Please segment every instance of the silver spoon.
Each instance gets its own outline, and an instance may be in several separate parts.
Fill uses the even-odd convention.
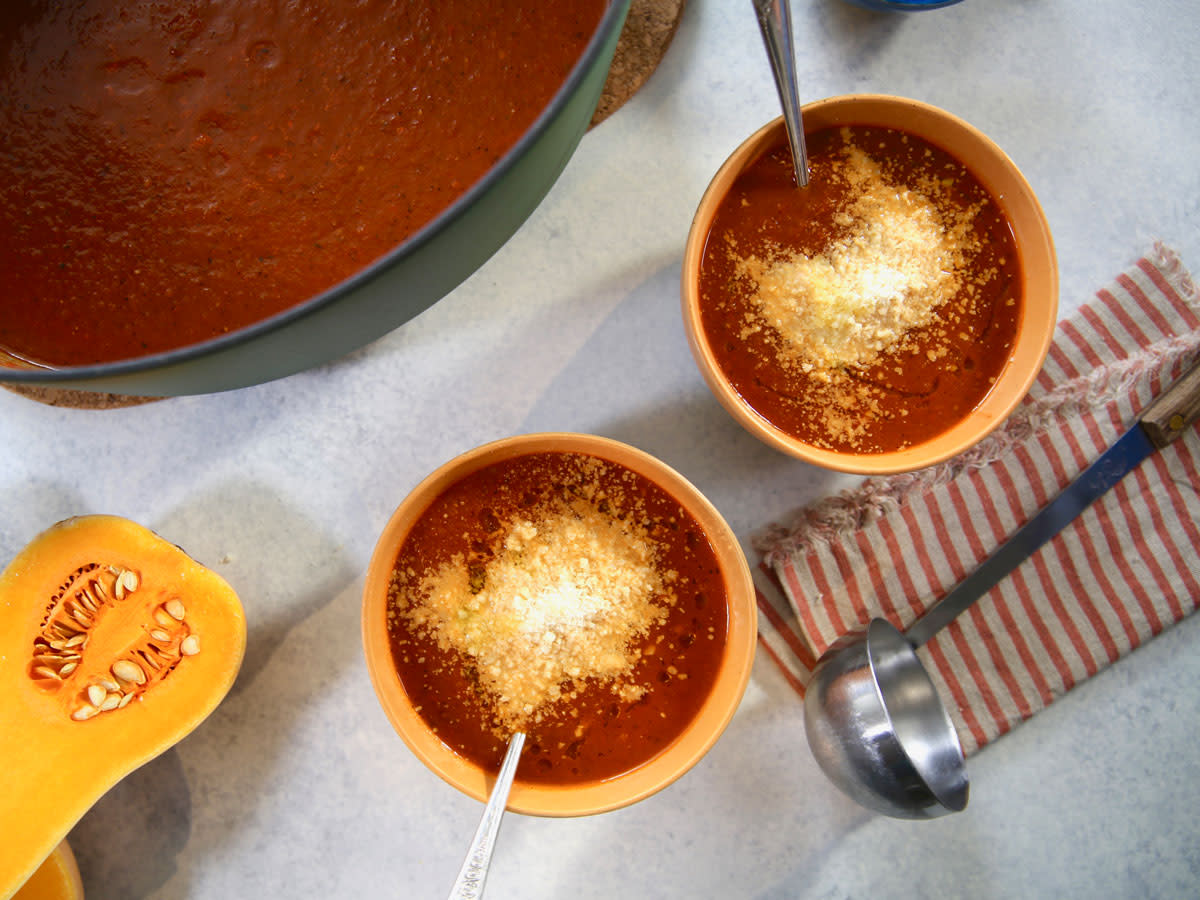
[[[753,0],[759,25],[766,48],[783,110],[786,129],[793,159],[797,183],[800,188],[808,186],[809,176],[806,147],[796,79],[790,10],[787,0]]]
[[[823,771],[845,792],[866,807],[900,818],[931,818],[966,808],[969,788],[963,753],[952,721],[915,649],[924,644],[1152,453],[1184,434],[1200,416],[1200,362],[1195,363],[1143,412],[1137,423],[1061,492],[903,634],[884,619],[872,619],[863,635],[848,637],[824,653],[813,672],[805,695],[805,721],[809,744]]]
[[[518,731],[510,739],[506,753],[470,848],[449,896],[449,900],[476,900],[481,897],[492,853],[526,736]]]

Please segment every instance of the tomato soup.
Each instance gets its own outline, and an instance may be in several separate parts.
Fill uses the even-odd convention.
[[[489,465],[451,485],[424,511],[399,550],[389,585],[387,623],[393,662],[413,707],[438,737],[458,754],[490,771],[497,770],[513,731],[528,735],[516,777],[532,784],[573,784],[610,779],[643,765],[671,744],[693,720],[711,691],[724,653],[728,627],[726,588],[715,552],[698,523],[670,494],[649,479],[613,462],[584,453],[531,453]]]
[[[343,281],[412,235],[466,191],[525,133],[579,60],[606,9],[604,0],[530,3],[526,0],[364,0],[356,3],[187,0],[6,0],[0,9],[0,240],[0,349],[35,363],[52,366],[98,363],[164,351],[219,336],[281,312]]]
[[[1000,205],[965,166],[937,147],[901,130],[857,125],[822,129],[806,136],[811,169],[809,187],[798,190],[787,146],[776,146],[742,171],[718,208],[707,238],[699,275],[700,316],[705,338],[724,376],[750,407],[781,431],[821,449],[864,454],[891,452],[918,444],[950,428],[981,401],[1007,363],[1015,339],[1022,300],[1019,260],[1010,225]]]

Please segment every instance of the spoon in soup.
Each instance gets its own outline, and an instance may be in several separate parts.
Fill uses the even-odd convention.
[[[809,177],[806,147],[796,77],[790,11],[787,0],[753,0],[758,21],[771,66],[781,103],[798,186],[802,189],[808,185]]]
[[[506,753],[471,845],[449,896],[449,900],[476,900],[482,896],[490,860],[526,736],[520,731],[511,736]]]

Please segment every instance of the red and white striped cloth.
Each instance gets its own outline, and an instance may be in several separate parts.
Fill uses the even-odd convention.
[[[1200,353],[1200,298],[1190,277],[1170,251],[1158,246],[1058,326],[1052,348],[1034,389],[999,431],[952,461],[914,473],[878,478],[800,512],[792,523],[771,527],[756,537],[768,582],[760,592],[760,644],[801,695],[814,662],[837,638],[879,615],[904,629],[1069,482],[1135,421],[1140,411]],[[1195,609],[1200,598],[1200,432],[1194,428],[1132,473],[919,651],[955,721],[965,752],[972,753]]]

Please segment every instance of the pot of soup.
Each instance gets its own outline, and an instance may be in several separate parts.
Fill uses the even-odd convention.
[[[15,0],[0,11],[0,108],[6,145],[0,153],[0,381],[153,396],[207,393],[261,383],[336,359],[399,326],[444,296],[482,265],[521,225],[556,180],[590,122],[605,81],[630,0],[527,4],[527,0],[330,4],[307,0],[298,3],[113,0]]]

